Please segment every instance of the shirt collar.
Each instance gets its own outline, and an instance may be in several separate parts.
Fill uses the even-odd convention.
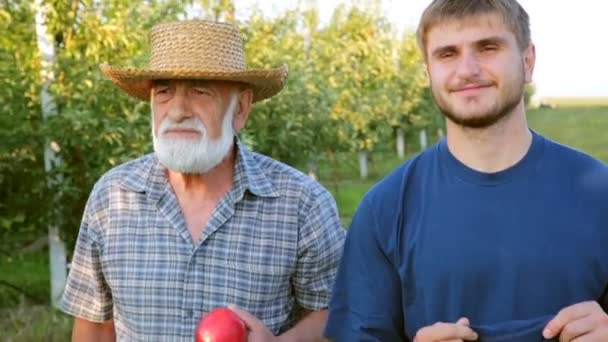
[[[236,139],[237,156],[235,166],[235,170],[231,194],[236,202],[242,199],[246,190],[259,197],[278,197],[279,195],[275,187],[267,175],[260,167],[259,161],[254,153],[249,151],[246,146]]]
[[[234,201],[237,202],[243,198],[246,190],[259,197],[278,197],[279,194],[268,176],[260,167],[256,154],[248,150],[246,146],[241,143],[239,139],[235,139],[235,144],[237,152],[233,182],[230,194]],[[133,162],[133,167],[126,172],[125,176],[120,179],[120,183],[124,189],[136,192],[146,192],[154,198],[154,194],[160,195],[168,183],[165,171],[165,167],[161,165],[155,154],[149,154],[142,158]]]

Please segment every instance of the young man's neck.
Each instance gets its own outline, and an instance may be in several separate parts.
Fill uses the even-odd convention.
[[[532,134],[527,125],[523,101],[511,113],[492,126],[480,129],[465,128],[447,120],[447,142],[450,152],[461,162],[476,171],[490,173],[502,171],[514,165],[522,159],[528,151],[532,141]]]
[[[195,197],[197,198],[208,197],[214,198],[219,197],[231,189],[233,179],[236,160],[236,148],[234,145],[227,157],[214,168],[206,173],[200,174],[192,174],[178,173],[167,169],[167,174],[169,182],[178,196]]]

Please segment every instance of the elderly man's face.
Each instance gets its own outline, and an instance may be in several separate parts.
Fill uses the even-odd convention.
[[[156,81],[152,90],[151,101],[153,116],[153,134],[155,151],[161,163],[171,170],[182,173],[196,174],[205,173],[219,164],[229,153],[233,144],[234,134],[243,127],[246,119],[248,107],[243,105],[248,100],[234,83],[179,80]]]

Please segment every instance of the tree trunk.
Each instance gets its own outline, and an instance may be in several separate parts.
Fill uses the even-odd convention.
[[[437,131],[437,135],[439,140],[443,139],[444,137],[444,133],[442,128],[438,128]]]
[[[368,152],[366,151],[360,151],[359,154],[359,159],[360,175],[361,179],[366,179],[368,176]]]
[[[426,149],[428,145],[426,129],[422,129],[420,132],[420,147],[421,151]]]
[[[318,178],[317,174],[318,166],[317,162],[315,160],[311,160],[308,164],[308,174],[312,179],[317,180]]]
[[[396,133],[396,144],[398,157],[402,159],[405,157],[405,136],[403,128],[397,128]]]
[[[41,77],[43,86],[40,94],[43,119],[46,120],[51,116],[56,114],[56,105],[49,88],[54,78],[53,68],[55,61],[55,54],[53,42],[48,33],[45,24],[45,18],[47,7],[43,5],[43,0],[36,0],[34,4],[36,11],[36,22],[37,44],[42,57],[41,64]],[[50,262],[51,302],[55,307],[59,307],[59,302],[63,291],[67,276],[67,272],[66,251],[64,242],[60,238],[57,222],[52,222],[48,228],[49,254]],[[50,174],[53,167],[60,164],[61,160],[56,153],[58,146],[55,142],[47,141],[44,153],[45,171]],[[47,179],[47,185],[53,185],[62,180],[48,176]]]

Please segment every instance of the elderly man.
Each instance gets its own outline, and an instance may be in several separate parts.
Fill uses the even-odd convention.
[[[269,158],[249,151],[234,136],[245,126],[252,103],[272,97],[283,87],[287,74],[285,66],[274,69],[246,69],[242,40],[238,28],[227,24],[202,21],[187,21],[157,25],[151,32],[152,51],[149,69],[124,68],[102,65],[103,73],[128,94],[151,103],[154,152],[110,170],[96,183],[86,206],[62,303],[63,309],[75,317],[73,341],[152,341],[192,341],[196,325],[201,317],[215,308],[229,305],[245,322],[249,330],[249,341],[319,340],[326,320],[328,301],[343,243],[344,234],[333,198],[321,185],[296,170]]]

